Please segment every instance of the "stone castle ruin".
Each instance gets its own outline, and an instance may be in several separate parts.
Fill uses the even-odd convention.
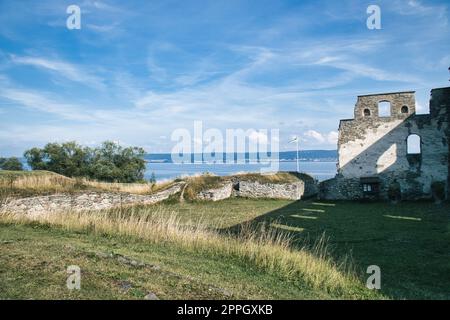
[[[322,182],[320,186],[320,198],[325,199],[370,199],[413,200],[436,197],[449,198],[450,170],[450,87],[431,90],[429,114],[416,114],[415,105],[415,92],[411,91],[358,96],[354,112],[354,119],[341,120],[339,126],[337,175],[332,179]],[[389,105],[386,113],[382,112],[382,105]]]

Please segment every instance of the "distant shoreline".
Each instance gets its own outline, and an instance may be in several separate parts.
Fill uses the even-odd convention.
[[[216,164],[222,163],[229,164],[244,163],[249,163],[249,160],[258,159],[262,162],[266,162],[274,161],[269,155],[249,153],[229,153],[227,154],[223,153],[216,156],[224,161],[217,161]],[[337,150],[300,150],[298,156],[300,162],[337,162]],[[149,153],[144,156],[145,161],[148,163],[174,163],[172,160],[172,154],[168,153]],[[289,162],[296,161],[297,157],[297,151],[283,151],[278,153],[277,162]],[[205,159],[205,154],[191,154],[185,157],[191,160],[183,162],[186,164],[192,164],[196,163],[201,164],[214,164],[214,162],[199,161],[199,159]]]
[[[177,163],[156,161],[158,162],[146,162],[147,167],[145,175],[147,179],[154,177],[158,181],[172,180],[181,177],[186,176],[199,175],[205,173],[209,173],[221,176],[225,176],[240,173],[252,173],[259,172],[263,168],[267,168],[272,165],[269,162],[255,163]],[[299,166],[300,172],[306,173],[321,181],[334,177],[336,173],[336,165],[337,161],[327,161],[323,159],[319,161],[300,161]],[[296,160],[279,161],[278,171],[283,172],[296,172]]]
[[[203,161],[191,162],[179,163],[164,159],[160,160],[147,160],[146,158],[145,162],[148,163],[158,163],[177,164],[181,165],[186,164],[208,164],[212,165],[217,164],[252,164],[258,164],[270,162],[296,162],[296,159],[283,159],[275,160],[265,159],[261,159],[261,161],[255,162],[234,162],[236,161],[228,162],[211,162]],[[299,159],[299,162],[337,162],[337,159]]]

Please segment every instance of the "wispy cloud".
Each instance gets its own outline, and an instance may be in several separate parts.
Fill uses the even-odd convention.
[[[11,61],[16,64],[22,65],[26,65],[41,69],[52,72],[67,79],[71,81],[77,82],[98,89],[104,89],[105,85],[102,79],[96,75],[90,73],[83,68],[70,63],[59,60],[51,59],[40,57],[25,56],[21,56],[11,55]]]
[[[40,93],[23,90],[7,88],[0,88],[0,97],[16,102],[17,104],[27,108],[39,111],[43,113],[50,113],[67,120],[76,120],[83,121],[92,120],[92,118],[82,111],[80,107],[62,102],[56,102],[46,97]]]

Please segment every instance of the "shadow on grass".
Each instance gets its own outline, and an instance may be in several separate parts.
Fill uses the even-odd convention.
[[[292,238],[293,247],[312,247],[325,234],[331,256],[337,263],[350,256],[354,269],[364,283],[369,275],[366,271],[369,265],[378,265],[381,269],[382,293],[396,299],[408,298],[429,299],[450,299],[450,292],[448,288],[450,271],[450,204],[435,205],[427,202],[405,202],[394,205],[386,203],[326,202],[309,200],[293,202],[281,208],[263,214],[254,219],[220,230],[221,232],[235,234],[244,228],[258,230],[262,227],[282,232],[288,232]]]

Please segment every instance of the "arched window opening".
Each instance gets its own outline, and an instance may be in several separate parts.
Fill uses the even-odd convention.
[[[380,101],[378,105],[378,111],[379,117],[387,117],[391,116],[391,103],[388,101]]]
[[[421,154],[421,139],[419,135],[415,134],[412,134],[408,136],[407,141],[407,154]]]
[[[369,109],[364,109],[363,113],[364,115],[364,117],[368,117],[372,114],[371,113]]]
[[[409,113],[409,108],[406,106],[402,106],[401,111],[402,114],[406,114]]]

